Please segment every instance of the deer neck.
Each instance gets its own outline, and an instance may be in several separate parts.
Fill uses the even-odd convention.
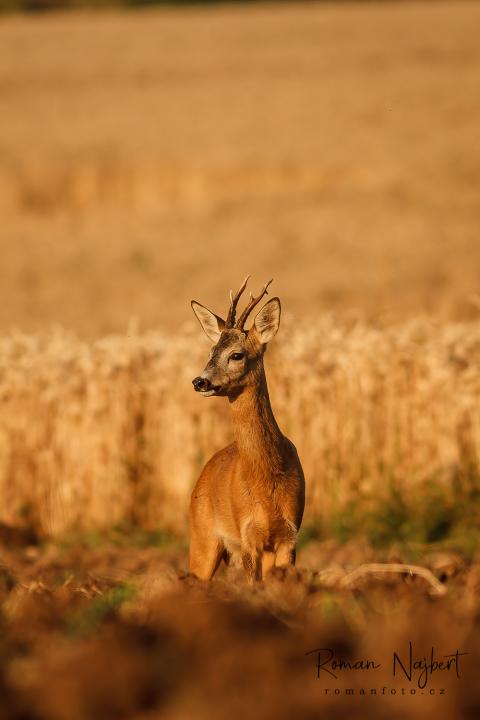
[[[243,461],[260,469],[271,472],[281,468],[281,452],[283,436],[276,422],[270,402],[265,373],[263,367],[254,384],[245,387],[241,393],[234,397],[229,398],[233,422],[234,435],[239,453]]]

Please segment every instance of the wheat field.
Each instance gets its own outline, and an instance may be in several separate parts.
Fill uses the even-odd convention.
[[[217,398],[206,401],[193,392],[190,381],[205,365],[210,345],[193,323],[176,336],[156,332],[105,337],[91,344],[59,331],[45,337],[15,334],[0,341],[0,426],[0,494],[3,499],[0,520],[13,525],[30,522],[40,534],[57,534],[76,528],[100,528],[131,521],[145,528],[161,527],[184,533],[189,492],[204,463],[215,451],[232,440],[228,404]],[[273,405],[282,429],[297,445],[307,478],[307,521],[326,521],[356,503],[365,512],[371,502],[397,497],[412,511],[422,498],[432,497],[447,506],[475,496],[480,458],[480,326],[475,323],[442,324],[418,319],[397,326],[375,327],[356,322],[348,326],[328,316],[303,329],[287,320],[282,327],[283,344],[279,338],[266,356]]]

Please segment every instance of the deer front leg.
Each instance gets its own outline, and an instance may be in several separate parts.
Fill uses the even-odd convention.
[[[263,580],[266,580],[273,569],[274,569],[276,556],[275,552],[268,550],[264,550],[262,558],[262,576]]]
[[[296,559],[296,548],[294,542],[285,542],[280,544],[277,550],[275,558],[275,567],[281,567],[294,566]]]
[[[246,572],[249,583],[262,580],[262,539],[261,534],[255,520],[250,520],[244,526],[241,535],[241,554],[243,566]]]
[[[203,535],[192,529],[190,541],[190,563],[189,561],[190,572],[194,574],[201,580],[210,580],[214,575],[222,558],[224,551],[224,547],[220,540],[216,537]]]
[[[254,582],[262,580],[262,567],[261,556],[257,551],[242,550],[242,563],[246,573],[248,583],[253,584]]]
[[[290,520],[286,519],[284,529],[282,534],[283,536],[278,544],[276,551],[275,566],[282,568],[295,565],[296,559],[296,552],[297,530],[295,524]]]

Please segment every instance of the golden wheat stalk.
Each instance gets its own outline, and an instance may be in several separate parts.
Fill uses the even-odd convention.
[[[173,337],[156,332],[107,337],[88,344],[60,330],[45,336],[14,334],[0,338],[0,522],[29,524],[50,535],[75,527],[103,527],[127,520],[147,527],[160,526],[183,531],[189,492],[205,459],[229,440],[231,431],[227,410],[222,400],[201,401],[191,389],[191,380],[205,362],[208,348],[200,343],[193,323]],[[432,481],[453,493],[452,479],[468,484],[478,472],[480,453],[480,329],[479,323],[441,324],[420,320],[382,329],[362,324],[342,325],[325,315],[312,327],[284,327],[290,342],[274,345],[267,355],[272,401],[281,428],[294,440],[303,463],[307,482],[307,519],[328,517],[331,512],[358,498],[381,497],[387,487],[399,487],[406,496]]]

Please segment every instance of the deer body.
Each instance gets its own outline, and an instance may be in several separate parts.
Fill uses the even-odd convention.
[[[280,302],[274,297],[259,313],[252,328],[248,332],[237,324],[234,328],[196,303],[194,309],[208,336],[217,341],[203,374],[193,381],[196,389],[206,395],[227,395],[233,422],[234,442],[214,455],[206,464],[193,490],[190,505],[190,570],[202,579],[210,580],[222,559],[228,563],[232,555],[240,555],[249,580],[261,580],[275,566],[284,567],[295,563],[295,547],[304,507],[304,476],[295,446],[281,432],[274,417],[270,402],[263,363],[266,344],[279,327]],[[245,287],[246,281],[237,295],[236,301]],[[251,298],[252,307],[260,300]]]

